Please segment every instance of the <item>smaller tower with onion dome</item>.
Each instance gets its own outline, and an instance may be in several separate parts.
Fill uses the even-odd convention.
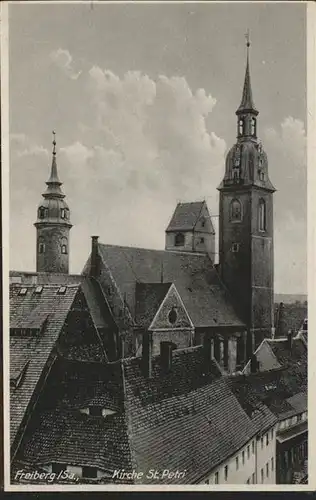
[[[55,132],[53,132],[53,145],[51,173],[47,183],[47,188],[43,195],[43,199],[40,203],[37,210],[37,219],[34,225],[37,231],[36,242],[36,272],[61,273],[69,274],[69,233],[72,226],[70,219],[70,212],[61,188],[62,184],[58,178],[56,156],[56,147]]]

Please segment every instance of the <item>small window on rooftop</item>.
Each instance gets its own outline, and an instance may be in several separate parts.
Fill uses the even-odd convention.
[[[102,407],[98,406],[91,406],[90,409],[90,415],[92,416],[96,416],[101,417],[102,415]]]
[[[58,474],[66,469],[66,466],[64,464],[56,463],[52,463],[52,471],[53,473]]]
[[[62,286],[58,289],[57,293],[60,294],[65,294],[65,293],[67,289],[67,288],[66,286]]]
[[[27,291],[27,288],[24,288],[24,287],[20,289],[19,294],[20,295],[26,295]]]
[[[82,467],[82,476],[83,478],[87,478],[92,479],[97,478],[97,469],[94,467],[84,466],[86,467]]]
[[[43,289],[43,286],[37,286],[35,290],[36,295],[37,294],[41,294]]]

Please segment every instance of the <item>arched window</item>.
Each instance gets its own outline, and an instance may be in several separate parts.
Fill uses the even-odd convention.
[[[67,254],[68,252],[68,246],[67,242],[68,243],[66,238],[63,238],[61,244],[61,253],[63,254]]]
[[[244,122],[243,118],[240,118],[238,121],[238,133],[239,135],[243,135],[244,131]]]
[[[41,241],[40,241],[38,245],[38,250],[39,254],[41,254],[45,253],[45,243]]]
[[[46,217],[48,212],[47,208],[43,207],[39,207],[38,212],[38,217],[42,219]]]
[[[233,168],[232,172],[233,174],[233,179],[234,181],[238,181],[240,177],[240,172],[239,168]]]
[[[175,246],[184,246],[185,238],[183,233],[177,233],[175,236]]]
[[[259,231],[265,231],[266,229],[266,204],[264,200],[262,199],[259,200],[258,213],[258,221]]]
[[[60,211],[61,215],[61,218],[64,219],[66,218],[66,210],[63,208],[62,207]]]
[[[242,219],[242,207],[240,202],[238,199],[234,199],[231,201],[230,210],[230,220],[233,222],[240,222]]]
[[[252,117],[251,122],[251,134],[252,136],[256,136],[256,118]]]

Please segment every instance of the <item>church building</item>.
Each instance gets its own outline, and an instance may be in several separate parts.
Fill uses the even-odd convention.
[[[247,63],[241,103],[237,110],[237,141],[227,154],[224,176],[218,189],[220,193],[219,210],[219,264],[214,265],[215,247],[215,233],[212,218],[205,201],[178,203],[165,232],[165,250],[153,250],[104,244],[100,243],[97,236],[93,236],[91,252],[79,281],[88,277],[93,280],[95,293],[108,326],[99,333],[108,350],[108,360],[114,360],[124,357],[158,354],[161,342],[169,342],[171,350],[189,347],[209,342],[214,357],[225,372],[231,373],[241,369],[264,338],[271,337],[273,326],[273,194],[275,190],[269,179],[267,156],[257,135],[259,113],[253,103],[249,65],[249,44],[247,44]],[[52,166],[46,189],[37,211],[36,230],[37,282],[47,280],[44,276],[61,275],[65,283],[79,280],[69,274],[69,254],[70,212],[63,193],[57,171],[55,134],[54,133]]]
[[[204,200],[178,203],[165,231],[165,249],[155,250],[101,243],[98,236],[91,236],[91,252],[80,275],[69,274],[71,214],[57,173],[56,144],[54,132],[51,173],[37,210],[36,229],[36,272],[10,271],[10,418],[12,477],[18,482],[15,472],[26,466],[56,473],[65,470],[75,472],[83,481],[112,483],[114,469],[143,470],[145,466],[187,469],[187,476],[182,478],[165,478],[165,483],[247,483],[274,482],[275,427],[277,418],[264,403],[254,401],[249,388],[250,405],[239,397],[239,382],[244,385],[242,371],[263,339],[272,337],[273,327],[273,194],[275,190],[269,179],[267,157],[258,138],[258,111],[254,106],[250,78],[248,43],[246,70],[241,103],[237,111],[237,141],[227,154],[225,172],[219,189],[219,263],[215,264],[215,233],[211,214]],[[263,480],[262,469],[272,472]],[[263,436],[268,436],[263,450]]]

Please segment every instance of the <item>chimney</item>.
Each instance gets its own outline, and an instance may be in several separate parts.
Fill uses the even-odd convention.
[[[291,352],[292,349],[293,339],[293,334],[292,330],[289,330],[287,336],[287,342],[288,348]]]
[[[93,236],[91,237],[92,241],[91,253],[90,270],[90,276],[95,278],[98,276],[99,270],[99,264],[98,243],[98,236]]]
[[[167,372],[171,371],[172,365],[172,357],[173,343],[169,341],[164,341],[160,342],[160,358],[162,369]]]
[[[209,369],[210,363],[214,356],[213,357],[213,352],[214,342],[213,338],[205,334],[204,333],[203,344],[203,352],[205,367],[207,371]]]
[[[259,362],[258,362],[255,354],[252,354],[251,358],[250,359],[250,373],[256,373],[259,369]]]
[[[142,353],[142,358],[143,372],[145,377],[150,378],[152,377],[152,333],[148,331],[143,334]]]

